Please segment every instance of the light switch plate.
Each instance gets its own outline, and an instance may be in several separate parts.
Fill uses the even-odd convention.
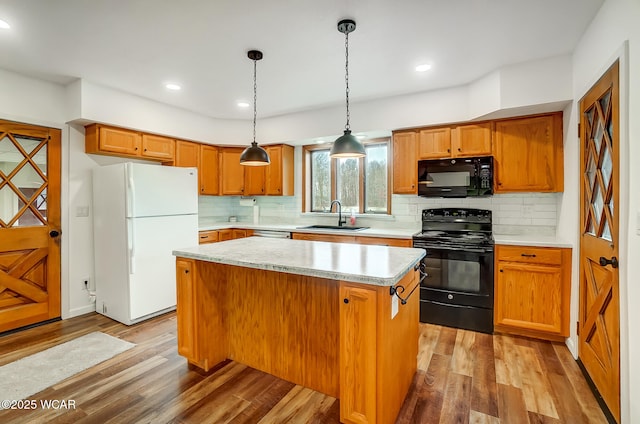
[[[89,215],[89,206],[77,206],[76,209],[76,217],[88,217]]]

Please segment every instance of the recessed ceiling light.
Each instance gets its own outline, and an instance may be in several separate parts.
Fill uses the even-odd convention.
[[[320,144],[325,143],[325,140],[323,139],[317,139],[316,138],[315,143]]]
[[[367,138],[366,135],[361,134],[357,134],[356,137],[358,139],[363,139]]]
[[[245,102],[238,102],[237,105],[238,107],[243,108],[247,108],[251,105],[249,103]]]
[[[0,29],[10,29],[10,25],[5,21],[1,19],[0,20]]]
[[[429,64],[423,64],[416,66],[415,71],[418,72],[425,72],[431,69],[432,66]]]
[[[181,86],[177,84],[173,83],[168,83],[164,85],[168,90],[177,91],[181,90]]]

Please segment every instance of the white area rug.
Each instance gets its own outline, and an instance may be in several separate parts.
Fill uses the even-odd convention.
[[[63,380],[110,358],[135,346],[134,344],[100,332],[94,332],[26,357],[0,367],[0,400],[14,400],[27,399],[32,395]]]

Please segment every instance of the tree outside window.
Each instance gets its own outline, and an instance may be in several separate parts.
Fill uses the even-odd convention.
[[[367,154],[365,158],[344,158],[332,160],[329,155],[330,146],[305,146],[306,163],[310,170],[306,173],[306,186],[309,191],[307,211],[317,212],[328,211],[332,199],[340,200],[344,213],[349,213],[352,209],[357,213],[385,214],[390,212],[389,197],[389,138],[366,143],[365,147]]]

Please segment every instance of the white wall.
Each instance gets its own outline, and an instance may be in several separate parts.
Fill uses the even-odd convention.
[[[576,128],[578,120],[577,102],[616,59],[620,59],[621,68],[620,113],[620,244],[621,356],[621,416],[624,423],[640,423],[640,340],[637,336],[637,326],[640,321],[640,286],[637,279],[640,274],[640,235],[636,232],[639,225],[637,215],[640,211],[640,170],[636,162],[640,155],[640,73],[640,3],[636,0],[607,0],[579,42],[573,57],[573,96],[575,100],[569,118],[569,132],[565,145],[565,195],[569,195],[562,207],[559,228],[577,242],[579,233],[574,223],[579,215],[577,196],[579,185],[579,142]],[[574,300],[572,315],[574,323],[577,318],[577,304]],[[573,300],[577,298],[577,282],[574,277]],[[576,264],[573,271],[575,276],[578,269]]]

